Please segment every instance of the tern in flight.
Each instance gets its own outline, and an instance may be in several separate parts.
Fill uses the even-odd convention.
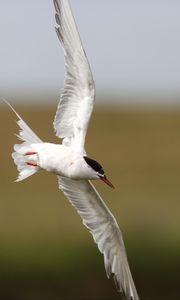
[[[23,180],[41,170],[51,172],[57,175],[59,187],[75,208],[82,219],[83,223],[89,230],[100,251],[104,256],[104,261],[106,272],[108,277],[113,276],[117,289],[121,294],[123,299],[134,300],[139,299],[132,277],[128,263],[127,257],[122,235],[116,220],[94,187],[90,180],[100,179],[108,185],[113,188],[112,184],[106,177],[103,167],[95,160],[89,157],[84,148],[86,133],[93,108],[95,96],[95,86],[90,68],[71,10],[68,0],[54,0],[55,14],[56,24],[57,22],[56,32],[64,51],[65,59],[65,81],[63,90],[60,99],[54,121],[54,128],[57,136],[62,139],[62,144],[55,144],[44,142],[35,134],[8,102],[4,100],[11,108],[18,118],[17,123],[21,129],[18,136],[22,142],[21,144],[15,144],[12,156],[19,172],[18,181]]]

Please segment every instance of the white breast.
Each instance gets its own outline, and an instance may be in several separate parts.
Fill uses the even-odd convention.
[[[35,149],[38,153],[39,161],[39,166],[43,169],[49,172],[52,172],[58,175],[75,179],[97,179],[98,177],[97,176],[92,169],[88,166],[83,157],[82,154],[74,150],[73,148],[63,145],[47,143],[44,143],[36,145]]]

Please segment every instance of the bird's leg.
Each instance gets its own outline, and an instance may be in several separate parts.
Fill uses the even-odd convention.
[[[25,153],[25,155],[34,155],[38,153],[36,152],[29,152]]]
[[[24,154],[26,155],[25,156],[37,155],[37,152],[28,152]],[[38,167],[38,165],[34,163],[30,162],[26,162],[27,165],[31,166]]]
[[[36,164],[31,163],[27,162],[25,163],[30,166],[38,167],[38,165]]]

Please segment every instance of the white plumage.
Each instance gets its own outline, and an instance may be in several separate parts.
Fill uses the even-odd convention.
[[[56,12],[55,16],[58,27],[56,27],[57,35],[63,47],[65,56],[65,83],[56,114],[54,122],[54,126],[57,136],[61,138],[65,138],[72,143],[72,141],[75,143],[77,148],[81,150],[84,148],[85,137],[89,121],[93,108],[95,93],[95,87],[90,68],[87,58],[80,39],[68,1],[58,1],[54,0],[54,4]]]
[[[66,178],[59,177],[59,186],[71,203],[75,208],[81,217],[84,225],[88,228],[93,236],[93,238],[98,247],[100,251],[104,256],[104,261],[107,277],[108,275],[108,279],[112,273],[117,289],[125,297],[122,299],[126,299],[130,300],[132,299],[139,300],[136,290],[129,267],[128,263],[124,244],[121,232],[118,226],[117,222],[112,214],[105,204],[100,196],[91,182],[84,180],[79,180],[77,181]]]
[[[20,132],[18,136],[23,143],[14,146],[14,151],[12,155],[19,172],[18,181],[22,180],[42,169],[57,174],[58,178],[59,187],[75,208],[82,219],[83,223],[90,231],[100,251],[104,256],[104,262],[106,271],[108,278],[112,274],[118,290],[124,299],[131,300],[139,300],[138,295],[131,274],[128,263],[124,244],[121,232],[115,219],[92,184],[89,180],[94,179],[100,179],[112,187],[113,187],[107,178],[101,165],[97,162],[87,157],[84,147],[86,133],[93,108],[95,93],[95,86],[89,64],[78,33],[68,0],[54,0],[55,14],[57,24],[56,31],[59,39],[64,50],[65,60],[65,84],[61,95],[54,122],[54,128],[57,136],[63,139],[62,144],[58,144],[44,143],[29,127],[6,100],[4,100],[11,108],[15,113],[18,118],[18,124],[20,128]]]

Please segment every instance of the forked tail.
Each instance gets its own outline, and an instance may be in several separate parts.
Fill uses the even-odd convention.
[[[12,154],[12,158],[13,158],[19,172],[19,175],[16,181],[20,181],[23,180],[40,170],[39,166],[34,163],[33,162],[33,157],[35,153],[33,149],[33,144],[42,143],[42,141],[31,129],[23,120],[20,116],[10,104],[3,98],[2,97],[3,102],[5,102],[11,109],[14,112],[18,119],[17,123],[19,127],[20,128],[19,133],[17,136],[22,142],[23,143],[14,145],[14,151]]]

